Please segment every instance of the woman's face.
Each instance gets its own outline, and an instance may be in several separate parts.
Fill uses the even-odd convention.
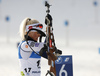
[[[38,39],[39,36],[40,38],[40,34],[36,31],[33,32],[32,30],[30,33],[29,31],[29,35],[33,40],[37,41]]]

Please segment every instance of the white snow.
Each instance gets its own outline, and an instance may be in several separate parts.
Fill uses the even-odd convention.
[[[69,46],[64,45],[66,44],[61,45],[58,41],[57,43],[57,47],[63,51],[63,55],[72,55],[73,57],[73,75],[76,76],[99,76],[100,74],[100,59],[99,61],[100,57],[99,51],[98,48],[100,47],[95,47],[98,46],[96,44],[92,44],[92,40],[91,43],[86,45],[85,44],[87,43],[83,42],[80,42],[80,43],[84,45],[82,45],[76,44],[76,46],[74,41],[74,44],[72,43],[71,42]],[[0,57],[0,76],[20,76],[20,70],[18,60],[18,53],[17,46],[15,42],[8,42],[10,43],[5,42],[1,42],[0,45],[0,52],[1,50]],[[42,58],[42,62],[41,65],[42,69],[41,69],[42,71],[42,75],[40,76],[44,76],[46,74],[47,70],[49,70],[48,62],[47,60]],[[80,41],[76,41],[78,44],[79,42]],[[96,45],[96,46],[92,46],[95,45]],[[63,43],[63,40],[62,41]]]

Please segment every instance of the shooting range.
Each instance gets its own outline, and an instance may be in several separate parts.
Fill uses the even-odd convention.
[[[100,0],[0,0],[0,52],[1,50],[0,57],[0,76],[21,76],[20,74],[20,70],[18,58],[18,50],[17,46],[21,40],[19,33],[19,28],[22,21],[24,19],[27,17],[38,20],[39,22],[43,24],[43,30],[46,34],[46,30],[45,17],[47,14],[46,9],[47,11],[47,7],[45,5],[45,1],[46,1],[51,5],[49,9],[50,9],[50,13],[49,13],[52,17],[53,18],[52,22],[53,30],[55,41],[56,47],[62,50],[62,56],[58,57],[58,58],[55,62],[55,66],[59,66],[60,67],[56,67],[56,76],[100,76]],[[41,58],[41,76],[45,76],[50,67],[48,64],[48,60]]]

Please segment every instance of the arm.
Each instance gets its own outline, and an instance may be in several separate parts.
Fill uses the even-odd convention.
[[[40,55],[41,56],[47,59],[48,59],[47,52],[47,47],[45,43],[44,46],[40,51],[39,53]],[[62,53],[62,51],[56,48],[54,49],[56,49],[55,54],[56,56],[60,56]]]
[[[44,43],[39,43],[32,41],[28,41],[28,45],[26,41],[23,45],[23,47],[28,47],[23,50],[26,50],[27,52],[31,51],[29,52],[33,51],[37,54],[47,59],[48,59],[47,54],[46,55],[47,48]]]
[[[40,57],[41,56],[47,59],[48,59],[47,52],[46,54],[47,48],[47,47],[44,43],[44,47],[40,50],[39,55],[40,53]]]

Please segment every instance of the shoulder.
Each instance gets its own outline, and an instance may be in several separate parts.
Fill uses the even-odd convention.
[[[31,50],[26,41],[23,41],[20,46],[20,49],[24,51],[31,51]]]
[[[40,48],[44,47],[44,43],[40,43],[32,41],[28,41],[28,44],[25,40],[24,43],[23,41],[20,47],[23,51],[33,51],[30,49],[33,48],[31,49],[37,50],[35,51],[42,49]],[[30,47],[31,47],[31,48],[30,48]]]

